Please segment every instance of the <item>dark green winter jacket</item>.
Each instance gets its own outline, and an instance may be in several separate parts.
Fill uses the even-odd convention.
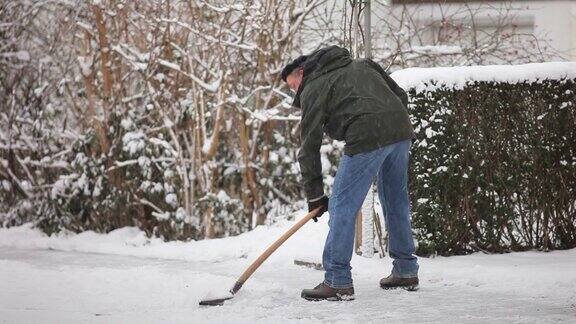
[[[294,101],[295,106],[302,108],[301,126],[301,146],[298,156],[306,194],[308,200],[320,197],[324,194],[320,152],[320,148],[324,132],[332,138],[346,143],[344,153],[350,155],[367,152],[392,143],[414,138],[414,134],[407,110],[408,98],[406,94],[378,64],[368,59],[352,60],[349,51],[334,45],[312,53],[304,63],[304,77]]]

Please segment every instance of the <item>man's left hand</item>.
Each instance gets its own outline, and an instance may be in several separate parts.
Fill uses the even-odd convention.
[[[316,223],[318,221],[317,218],[322,216],[322,214],[326,212],[328,210],[329,198],[324,195],[322,197],[308,201],[308,212],[310,212],[320,207],[320,209],[316,215],[313,219]]]

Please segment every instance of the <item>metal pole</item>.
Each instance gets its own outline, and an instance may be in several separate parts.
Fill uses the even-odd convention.
[[[359,0],[355,0],[353,1],[352,10],[352,17],[353,29],[352,54],[354,58],[358,58],[360,56],[358,52],[359,36],[359,22],[358,18],[360,11],[359,12],[360,8],[361,1]]]
[[[362,223],[361,227],[362,231],[361,240],[362,246],[361,251],[361,255],[370,258],[374,256],[374,218],[379,216],[375,214],[374,205],[374,197],[375,193],[373,183],[362,205],[361,212],[362,210]],[[372,58],[371,25],[371,0],[364,0],[364,40],[365,58],[370,59]]]
[[[371,1],[369,0],[365,0],[364,16],[365,30],[365,57],[371,59],[372,57],[372,53],[371,32]]]

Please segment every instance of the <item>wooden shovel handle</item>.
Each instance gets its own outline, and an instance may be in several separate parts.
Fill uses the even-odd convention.
[[[238,279],[234,286],[230,291],[234,295],[264,261],[276,250],[290,237],[311,219],[315,217],[321,207],[319,207],[309,213],[300,220],[295,224],[263,252],[244,272]]]

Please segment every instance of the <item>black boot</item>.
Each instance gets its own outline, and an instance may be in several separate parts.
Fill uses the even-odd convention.
[[[387,290],[392,289],[401,288],[410,291],[414,291],[418,290],[419,281],[418,277],[404,278],[394,277],[392,274],[387,277],[380,279],[380,287]]]
[[[349,300],[354,300],[354,287],[346,288],[334,288],[330,287],[323,282],[312,289],[306,289],[302,290],[301,297],[307,300],[313,301],[328,300],[332,301]]]

